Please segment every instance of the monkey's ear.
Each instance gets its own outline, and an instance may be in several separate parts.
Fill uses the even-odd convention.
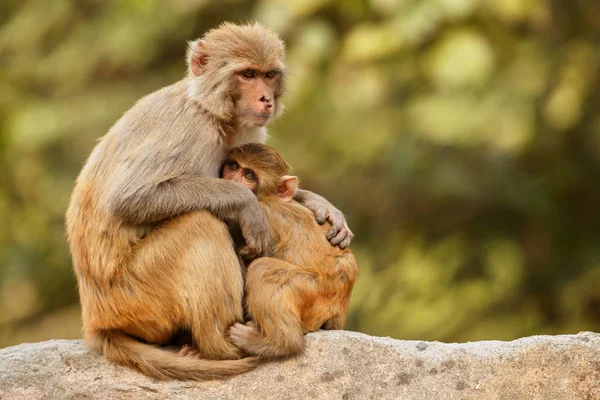
[[[188,43],[187,59],[189,70],[193,75],[199,76],[205,71],[205,67],[208,55],[208,49],[204,40],[199,39]]]
[[[281,178],[279,186],[277,195],[282,201],[287,202],[291,201],[295,194],[296,190],[298,186],[298,178],[295,176],[288,176],[286,175]]]

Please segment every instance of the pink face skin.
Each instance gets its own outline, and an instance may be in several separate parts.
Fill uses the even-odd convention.
[[[275,102],[274,97],[280,83],[281,73],[276,70],[268,70],[264,71],[255,67],[250,67],[235,74],[237,79],[241,95],[240,104],[241,112],[245,120],[246,120],[257,126],[264,126],[269,122],[275,111]]]
[[[224,179],[238,182],[247,187],[256,194],[257,182],[257,178],[255,173],[251,169],[243,168],[234,162],[227,162],[223,168],[222,174]]]

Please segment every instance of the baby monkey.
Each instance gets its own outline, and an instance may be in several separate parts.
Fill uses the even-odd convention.
[[[264,144],[250,143],[232,150],[223,166],[221,175],[225,179],[239,182],[254,192],[265,215],[269,229],[269,243],[268,256],[255,259],[248,267],[246,278],[246,307],[251,321],[246,325],[235,323],[228,332],[233,343],[248,353],[267,358],[296,354],[304,349],[304,334],[322,329],[342,329],[346,320],[350,295],[358,272],[356,261],[350,250],[332,246],[327,240],[325,234],[330,227],[317,224],[311,211],[293,200],[298,184],[297,177],[288,175],[290,167],[279,153]]]

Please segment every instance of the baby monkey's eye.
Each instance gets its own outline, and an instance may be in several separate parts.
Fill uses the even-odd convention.
[[[250,79],[254,78],[256,74],[254,69],[248,69],[243,71],[242,72],[242,76],[245,78]]]
[[[235,162],[230,162],[229,161],[228,166],[232,171],[237,171],[239,169],[239,165]]]
[[[251,171],[249,171],[244,174],[244,178],[249,181],[252,182],[256,180],[255,174]]]
[[[271,70],[272,71],[268,71],[265,75],[267,79],[271,79],[275,77],[277,75],[277,71]]]

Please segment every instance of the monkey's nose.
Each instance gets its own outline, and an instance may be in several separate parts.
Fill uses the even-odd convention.
[[[269,97],[263,96],[260,99],[261,102],[267,103],[267,106],[270,106],[271,99]]]

